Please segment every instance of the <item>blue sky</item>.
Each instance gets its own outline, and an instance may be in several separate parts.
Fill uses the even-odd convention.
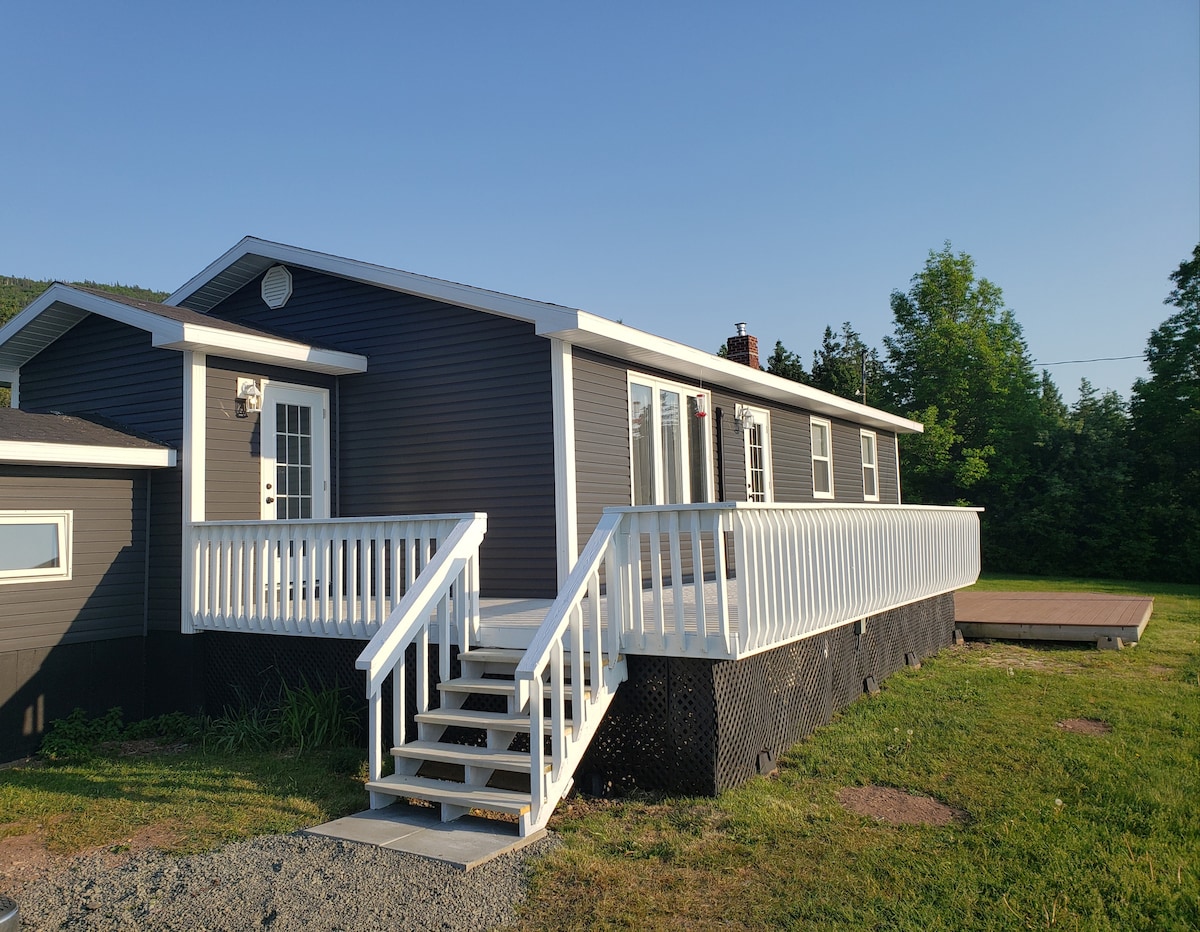
[[[1168,276],[1200,240],[1200,6],[1193,0],[976,3],[374,3],[69,3],[7,4],[0,61],[0,275],[129,282],[170,292],[247,234],[592,311],[711,351],[744,319],[767,350],[778,338],[808,361],[826,325],[848,320],[874,345],[892,330],[888,300],[944,241],[974,256],[978,274],[999,284],[1025,332],[1033,358],[1043,362],[1136,354],[1167,314]],[[1134,360],[1052,368],[1068,400],[1082,376],[1125,396],[1144,366]]]

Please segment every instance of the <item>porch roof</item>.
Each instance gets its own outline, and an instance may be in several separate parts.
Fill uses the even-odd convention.
[[[0,409],[0,463],[27,465],[78,465],[123,468],[161,468],[176,466],[176,451],[165,444],[128,433],[115,427],[82,418],[54,413],[34,413],[5,407]]]
[[[16,370],[89,314],[97,314],[151,333],[153,346],[169,349],[209,352],[233,358],[285,365],[300,369],[337,374],[365,372],[367,361],[364,356],[293,340],[281,335],[208,316],[189,308],[152,302],[80,286],[54,283],[26,308],[0,329],[0,370]]]
[[[278,262],[442,302],[532,323],[538,334],[604,353],[640,366],[665,370],[817,413],[899,433],[923,433],[922,424],[663,338],[582,310],[529,299],[247,236],[169,297],[168,302],[204,313]]]

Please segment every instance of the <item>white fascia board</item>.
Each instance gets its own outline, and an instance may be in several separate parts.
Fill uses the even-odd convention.
[[[58,465],[127,468],[167,468],[176,466],[176,450],[167,448],[133,448],[23,441],[0,441],[0,462],[25,465]]]
[[[179,324],[167,334],[154,333],[153,346],[183,351],[193,351],[337,375],[361,373],[367,370],[367,357],[347,352],[316,348],[303,344],[277,338],[233,332],[191,324]]]
[[[166,299],[169,304],[183,306],[189,297],[226,269],[248,255],[260,256],[287,265],[292,265],[457,306],[533,323],[540,328],[551,330],[568,326],[577,311],[551,304],[363,262],[247,236],[231,249]]]
[[[102,316],[150,333],[155,347],[184,351],[189,350],[339,375],[364,372],[367,367],[367,358],[359,354],[316,348],[297,342],[263,335],[247,334],[177,321],[84,291],[57,282],[0,330],[0,346],[57,302]]]
[[[647,368],[656,368],[680,375],[696,377],[706,384],[715,384],[813,412],[899,433],[921,433],[924,429],[920,423],[867,406],[733,361],[584,312],[578,311],[572,329],[555,331],[538,330],[539,334],[598,351]]]

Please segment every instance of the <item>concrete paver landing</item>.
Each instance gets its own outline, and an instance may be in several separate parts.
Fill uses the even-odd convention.
[[[545,829],[525,838],[518,836],[516,825],[472,816],[465,816],[452,822],[441,822],[438,810],[397,803],[379,810],[368,810],[307,829],[307,833],[373,845],[445,862],[467,870],[512,850],[516,850],[542,837]]]

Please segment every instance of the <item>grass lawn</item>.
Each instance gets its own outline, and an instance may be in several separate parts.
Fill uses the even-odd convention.
[[[997,643],[945,650],[917,671],[904,670],[887,680],[880,696],[856,703],[783,757],[778,779],[760,779],[715,799],[651,798],[610,802],[576,801],[552,823],[567,843],[538,866],[524,920],[526,928],[661,928],[980,929],[1200,929],[1200,587],[998,578],[982,580],[978,588],[1096,591],[1153,595],[1156,610],[1139,646],[1116,653],[1073,647]],[[893,787],[940,800],[966,812],[965,820],[942,827],[887,824],[848,812],[836,799],[843,787],[872,784]],[[1113,728],[1100,736],[1070,732],[1057,724],[1074,717],[1100,720]]]
[[[171,852],[189,853],[213,849],[223,842],[259,835],[292,831],[363,809],[366,801],[361,772],[363,755],[358,750],[332,750],[290,754],[273,752],[221,753],[192,749],[131,755],[115,749],[84,760],[58,764],[17,766],[0,772],[0,846],[21,836],[36,836],[52,855],[64,856],[105,846],[116,851],[148,843]]]

